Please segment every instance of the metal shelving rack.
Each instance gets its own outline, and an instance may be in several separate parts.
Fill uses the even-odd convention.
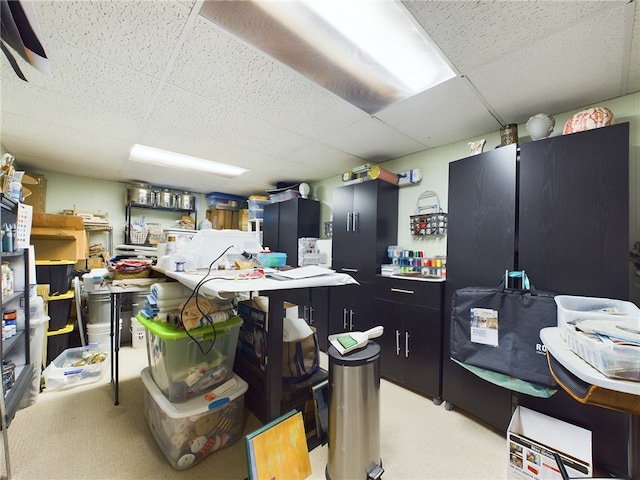
[[[125,244],[132,244],[130,232],[131,232],[131,217],[133,209],[142,209],[187,214],[195,214],[195,225],[197,225],[197,209],[187,209],[171,208],[152,205],[140,204],[129,202],[127,202],[125,209]]]

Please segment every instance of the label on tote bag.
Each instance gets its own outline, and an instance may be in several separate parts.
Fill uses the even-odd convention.
[[[498,314],[497,310],[482,308],[470,308],[470,342],[498,347],[499,343],[498,330]]]

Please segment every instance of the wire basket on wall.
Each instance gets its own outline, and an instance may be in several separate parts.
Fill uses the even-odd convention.
[[[438,195],[432,191],[424,191],[418,198],[416,206],[415,214],[410,216],[410,227],[412,236],[418,236],[447,235],[447,214],[441,209]]]

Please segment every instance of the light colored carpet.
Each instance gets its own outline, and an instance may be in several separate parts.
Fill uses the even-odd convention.
[[[198,464],[181,471],[172,468],[148,430],[144,416],[144,387],[138,373],[147,365],[146,350],[123,347],[121,351],[120,406],[114,406],[112,386],[109,382],[109,371],[96,383],[78,386],[67,390],[43,391],[34,405],[18,412],[8,431],[12,477],[17,480],[49,479],[54,480],[99,479],[178,479],[241,480],[247,477],[244,440],[209,455]],[[383,380],[381,388],[381,453],[385,471],[384,478],[394,480],[431,479],[494,479],[506,477],[507,458],[506,443],[504,436],[456,411],[449,412],[427,399]],[[312,471],[311,479],[324,479],[328,448],[324,445],[310,452]],[[245,433],[249,433],[261,425],[247,409],[245,413]]]

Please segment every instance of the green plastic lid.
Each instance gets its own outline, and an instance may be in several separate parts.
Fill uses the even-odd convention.
[[[175,340],[183,339],[189,336],[199,338],[205,338],[213,337],[213,331],[210,325],[190,330],[188,336],[185,330],[174,326],[148,319],[139,314],[135,317],[145,328],[155,335],[164,339]],[[243,322],[239,316],[234,316],[223,322],[214,323],[216,336],[225,335],[230,330],[234,328],[239,328]]]

